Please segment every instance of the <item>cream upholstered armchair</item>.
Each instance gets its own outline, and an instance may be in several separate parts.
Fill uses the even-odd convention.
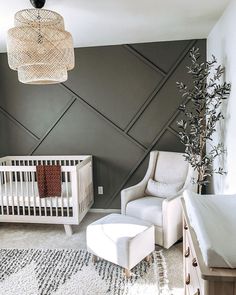
[[[121,213],[127,215],[139,218],[150,222],[155,225],[155,243],[168,249],[173,244],[182,237],[182,215],[180,199],[184,190],[192,185],[191,180],[193,171],[181,153],[156,151],[151,151],[150,156],[149,165],[144,179],[136,185],[122,190],[121,195]]]

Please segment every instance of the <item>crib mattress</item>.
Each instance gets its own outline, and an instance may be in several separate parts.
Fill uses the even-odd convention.
[[[193,192],[185,191],[184,197],[190,224],[194,229],[205,264],[209,267],[236,268],[236,216],[235,212],[236,204],[236,195],[209,195],[199,196]]]
[[[22,182],[22,187],[20,182],[13,182],[12,189],[11,191],[10,183],[2,184],[0,187],[0,206],[15,206],[20,205],[18,206],[47,207],[72,207],[72,196],[71,183],[69,182],[66,184],[62,182],[62,192],[61,196],[48,198],[40,198],[39,196],[37,182]]]

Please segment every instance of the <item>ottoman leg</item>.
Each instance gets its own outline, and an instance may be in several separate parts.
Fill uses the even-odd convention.
[[[146,262],[148,262],[149,263],[151,259],[151,255],[147,255],[145,258]]]
[[[96,263],[98,259],[96,255],[93,255],[92,258],[92,262],[95,263]]]
[[[124,269],[124,271],[126,278],[130,278],[131,276],[131,271],[128,269]]]

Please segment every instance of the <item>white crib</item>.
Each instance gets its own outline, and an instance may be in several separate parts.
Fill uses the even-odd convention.
[[[68,235],[72,234],[71,225],[79,224],[94,202],[93,189],[92,164],[92,156],[10,156],[8,157],[0,158],[0,222],[44,223],[59,224],[64,224],[65,230]],[[62,192],[61,196],[55,197],[40,198],[39,196],[36,175],[36,165],[61,165]]]

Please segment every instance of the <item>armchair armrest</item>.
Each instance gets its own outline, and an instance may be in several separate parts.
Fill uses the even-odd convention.
[[[121,214],[126,214],[126,207],[129,202],[139,198],[144,197],[144,194],[146,186],[146,181],[141,181],[141,182],[131,187],[125,189],[121,191]]]
[[[187,188],[182,188],[177,194],[166,198],[163,202],[163,206],[167,205],[168,203],[173,201],[177,198],[182,197],[184,192],[186,189]]]
[[[163,220],[163,227],[164,237],[163,246],[168,249],[173,243],[181,238],[182,234],[182,215],[181,202],[181,198],[185,189],[186,188],[184,188],[175,195],[165,199],[162,204]]]
[[[167,197],[163,203],[163,205],[165,205],[169,202],[170,202],[175,199],[179,197],[182,197],[185,190],[189,190],[196,191],[196,185],[191,182],[192,178],[193,177],[195,172],[194,171],[192,168],[192,167],[189,166],[189,170],[188,173],[187,178],[183,187],[177,194],[173,196]]]
[[[153,177],[154,172],[156,164],[158,152],[153,150],[150,154],[150,156],[148,168],[146,173],[145,176],[142,181],[135,185],[131,187],[125,189],[121,191],[121,214],[126,214],[126,209],[127,203],[131,201],[145,196],[145,190],[149,179]]]
[[[191,180],[194,174],[194,172],[193,168],[189,165],[188,170],[188,172],[185,183],[183,187],[176,195],[169,197],[164,200],[162,204],[163,220],[163,231],[164,233],[163,246],[168,249],[171,245],[182,237],[182,213],[181,200],[180,200],[183,195],[184,191],[187,189],[196,190],[196,185],[191,184]]]

